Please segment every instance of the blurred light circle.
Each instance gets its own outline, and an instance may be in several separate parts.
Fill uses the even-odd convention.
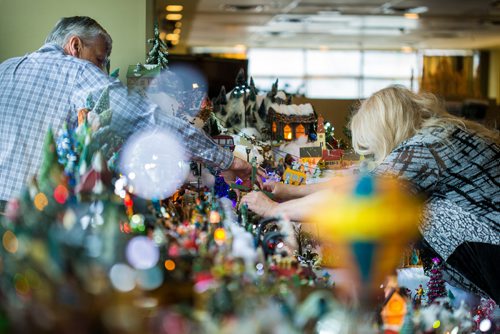
[[[109,273],[109,277],[112,284],[115,289],[122,292],[128,292],[134,289],[136,277],[136,273],[134,269],[127,265],[122,263],[118,263],[113,265]]]
[[[179,140],[172,135],[163,130],[156,129],[152,131],[134,134],[126,143],[122,152],[120,160],[120,171],[125,175],[135,174],[134,179],[129,179],[129,185],[135,194],[146,199],[162,199],[168,197],[173,194],[176,190],[184,181],[187,175],[188,169],[184,167],[186,157],[184,147]]]
[[[169,69],[164,71],[153,80],[149,86],[146,93],[149,99],[160,107],[164,114],[171,115],[178,115],[178,113],[188,113],[192,116],[199,111],[200,106],[204,96],[207,94],[208,82],[202,71],[195,67],[188,64],[176,63],[178,64],[169,64]]]
[[[87,252],[88,256],[95,258],[99,257],[101,255],[103,246],[102,240],[96,235],[88,235],[85,239],[85,245]]]
[[[72,229],[76,222],[77,222],[77,218],[76,214],[73,209],[69,208],[68,208],[65,213],[63,217],[63,226],[68,230]]]
[[[492,325],[491,320],[487,319],[485,319],[480,322],[479,327],[480,331],[485,332],[489,331],[490,330]]]
[[[6,250],[10,253],[16,253],[18,249],[18,240],[14,233],[12,231],[8,230],[3,234],[2,241],[3,245],[5,249]]]
[[[127,246],[126,251],[126,256],[128,261],[134,268],[139,269],[149,269],[153,267],[158,263],[159,257],[159,249],[153,241],[148,238],[144,236],[137,236],[130,240]]]
[[[163,272],[156,266],[152,268],[145,270],[139,270],[137,273],[137,282],[138,286],[145,290],[153,290],[161,286],[163,282]]]

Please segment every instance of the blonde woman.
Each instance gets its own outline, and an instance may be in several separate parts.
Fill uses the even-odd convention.
[[[464,120],[447,113],[442,103],[433,94],[416,94],[403,87],[391,86],[377,92],[362,104],[359,110],[353,117],[350,124],[354,149],[361,154],[373,154],[379,164],[375,170],[375,174],[391,173],[410,182],[413,191],[425,194],[427,198],[424,220],[420,228],[423,238],[424,264],[429,264],[431,257],[441,257],[445,266],[445,278],[451,283],[471,291],[486,293],[498,302],[500,298],[500,270],[498,266],[500,259],[500,154],[498,133],[487,129],[476,123]]]
[[[450,283],[470,291],[489,295],[498,303],[500,299],[500,220],[500,153],[498,133],[487,129],[476,123],[464,120],[447,113],[441,101],[431,94],[417,94],[401,86],[391,86],[375,93],[362,103],[350,124],[354,149],[360,154],[373,155],[378,165],[372,172],[377,175],[392,174],[399,178],[409,181],[413,192],[425,194],[427,198],[424,220],[420,228],[423,237],[422,252],[426,265],[434,256],[444,260],[444,276]],[[307,210],[308,205],[320,196],[319,192],[283,203],[272,202],[253,192],[241,200],[249,205],[250,209],[265,215],[286,213],[293,219],[301,219]],[[285,199],[295,192],[292,187],[278,185],[271,188],[277,197]],[[304,194],[309,191],[305,187],[300,193]]]

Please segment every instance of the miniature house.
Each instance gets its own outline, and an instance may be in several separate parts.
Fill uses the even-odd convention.
[[[151,84],[156,77],[160,74],[161,68],[160,66],[156,65],[142,64],[138,63],[137,65],[130,65],[127,72],[127,86],[129,90],[136,89],[140,91],[145,91]]]
[[[270,106],[268,112],[268,119],[271,126],[271,138],[277,140],[283,139],[289,141],[296,139],[302,136],[308,136],[309,134],[311,125],[317,121],[311,104],[291,105],[273,103]]]
[[[395,289],[391,289],[384,302],[382,307],[381,316],[384,326],[384,332],[392,331],[398,333],[404,321],[405,316],[407,312],[406,301],[404,297]]]
[[[321,114],[318,116],[317,123],[317,141],[322,149],[326,149],[326,134],[324,126],[324,119],[322,115]]]
[[[303,163],[308,163],[308,164],[310,168],[314,168],[321,160],[323,155],[322,149],[319,145],[314,147],[300,147],[300,162]]]
[[[344,167],[343,163],[343,159],[344,151],[340,149],[334,149],[330,150],[324,149],[322,152],[322,156],[323,164],[324,168],[329,169],[339,169]]]

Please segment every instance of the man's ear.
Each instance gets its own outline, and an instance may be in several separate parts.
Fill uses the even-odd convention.
[[[77,36],[71,36],[64,48],[65,53],[74,57],[79,58],[81,53],[81,50],[83,46],[82,40]]]

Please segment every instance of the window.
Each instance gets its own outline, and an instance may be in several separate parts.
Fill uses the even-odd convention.
[[[284,77],[289,76],[300,77],[304,75],[304,55],[303,50],[297,49],[288,50],[284,49],[250,49],[248,56],[251,61],[249,64],[249,72],[254,76],[271,76]]]
[[[417,73],[421,72],[417,53],[405,53],[398,51],[383,51],[341,50],[328,51],[297,49],[263,49],[255,48],[248,51],[249,64],[249,75],[252,76],[258,89],[268,92],[274,82],[279,79],[278,89],[284,90],[288,93],[304,95],[311,98],[327,98],[350,99],[366,98],[376,91],[391,84],[401,84],[418,91],[418,80]]]
[[[358,76],[361,71],[361,53],[358,51],[335,51],[331,52],[315,50],[308,50],[306,53],[306,74],[313,76],[323,76],[327,75],[344,76]]]
[[[272,122],[272,132],[275,133],[277,132],[277,127],[276,122]]]
[[[300,124],[296,127],[295,131],[296,130],[295,132],[296,136],[294,137],[298,138],[304,136],[305,136],[305,129],[303,125],[301,124]]]
[[[284,139],[287,140],[292,140],[292,130],[290,126],[291,125],[286,124],[284,127]]]
[[[365,51],[364,53],[363,70],[363,75],[367,77],[390,78],[410,78],[412,74],[412,70],[416,71],[417,58],[415,53],[406,53],[387,51]]]
[[[323,98],[354,99],[358,98],[359,94],[359,87],[358,79],[353,78],[351,79],[348,78],[344,79],[314,79],[308,80],[306,85],[307,97],[312,98]]]

